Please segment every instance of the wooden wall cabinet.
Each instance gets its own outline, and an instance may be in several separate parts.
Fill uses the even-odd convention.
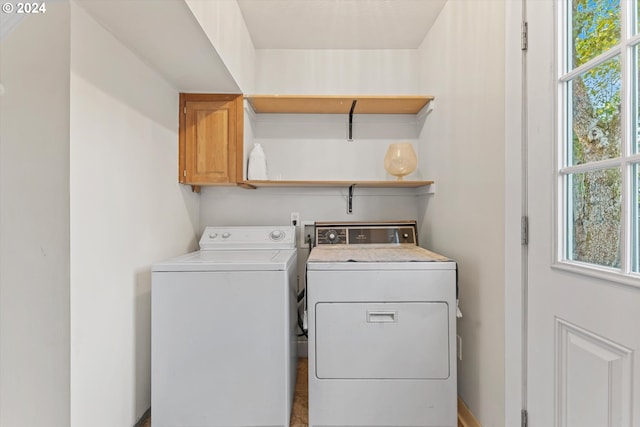
[[[200,94],[180,93],[179,125],[179,183],[191,185],[195,191],[199,191],[199,185],[236,185],[243,180],[243,96],[239,94]]]

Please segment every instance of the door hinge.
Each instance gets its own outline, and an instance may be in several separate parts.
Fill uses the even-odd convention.
[[[186,116],[187,113],[187,111],[186,107],[187,106],[183,107],[183,112]]]
[[[523,409],[521,412],[521,427],[528,427],[528,411]]]
[[[528,216],[522,216],[521,219],[521,245],[526,246],[528,245],[529,235],[529,231]]]
[[[528,48],[528,23],[524,20],[521,25],[521,50],[526,51]]]
[[[183,177],[186,177],[187,175],[187,171],[185,170],[187,169],[183,170]]]

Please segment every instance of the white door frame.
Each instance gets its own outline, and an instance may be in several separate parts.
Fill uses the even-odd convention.
[[[526,171],[523,160],[524,145],[526,141],[526,123],[523,119],[525,94],[523,92],[524,69],[523,64],[524,57],[521,45],[522,23],[525,10],[524,4],[526,0],[505,2],[505,189],[505,363],[505,426],[518,426],[521,422],[521,411],[526,408],[525,350],[526,340],[526,254],[521,243],[521,218],[526,212],[526,183],[523,177]]]

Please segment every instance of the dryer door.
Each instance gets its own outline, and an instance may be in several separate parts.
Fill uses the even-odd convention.
[[[449,308],[447,302],[337,302],[335,303],[318,303],[315,307],[315,326],[316,376],[321,379],[446,379],[450,376],[449,355]]]

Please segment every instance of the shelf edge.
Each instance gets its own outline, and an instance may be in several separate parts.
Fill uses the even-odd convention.
[[[347,180],[333,181],[311,180],[284,180],[280,181],[268,180],[262,181],[248,180],[238,184],[243,188],[280,187],[348,187],[352,185],[364,188],[416,188],[429,186],[435,183],[430,180],[412,181],[365,181]]]

